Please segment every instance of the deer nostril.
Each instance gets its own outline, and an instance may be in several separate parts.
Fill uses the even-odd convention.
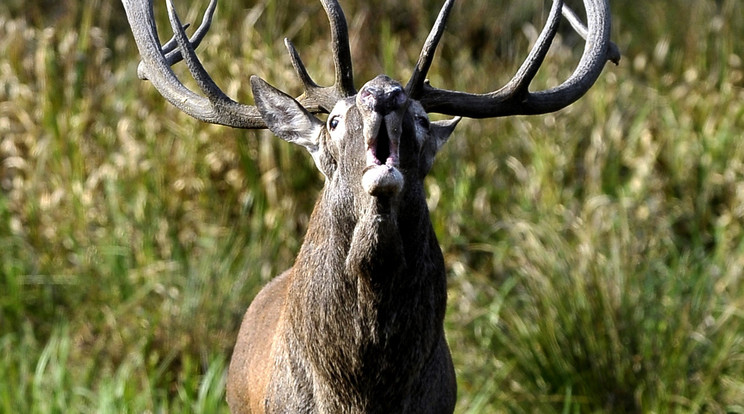
[[[386,93],[386,97],[385,99],[392,110],[396,110],[400,108],[406,102],[407,98],[404,92],[402,87],[396,84],[391,90]]]
[[[378,96],[380,95],[380,91],[373,87],[365,86],[359,93],[359,103],[367,109],[373,111],[377,111],[378,101],[379,101]]]
[[[368,110],[376,112],[385,115],[402,107],[405,103],[407,98],[402,87],[398,85],[385,85],[388,87],[380,87],[376,85],[365,85],[359,93],[359,104]]]

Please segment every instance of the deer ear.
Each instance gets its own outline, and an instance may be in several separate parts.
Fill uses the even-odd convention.
[[[450,120],[436,121],[431,123],[429,129],[429,136],[426,144],[423,150],[423,155],[421,172],[426,175],[432,167],[435,156],[441,148],[447,141],[458,123],[461,119],[461,117],[456,117]]]
[[[267,127],[276,135],[284,140],[304,147],[315,157],[319,148],[320,136],[324,123],[312,114],[293,98],[272,86],[262,79],[253,75],[250,80],[256,105]]]

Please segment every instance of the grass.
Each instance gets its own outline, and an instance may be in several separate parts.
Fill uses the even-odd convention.
[[[460,413],[521,412],[744,412],[744,140],[744,46],[736,40],[744,25],[736,0],[652,1],[637,9],[613,3],[613,37],[624,53],[620,67],[608,67],[590,93],[559,114],[463,122],[439,158],[427,184],[432,215],[450,274],[450,298],[446,328],[458,372]],[[224,412],[224,374],[243,311],[263,284],[291,264],[322,182],[308,156],[268,134],[203,125],[178,112],[135,74],[137,55],[119,2],[10,2],[0,4],[0,373],[0,412]],[[255,72],[294,94],[299,90],[281,41],[289,35],[319,82],[330,83],[326,21],[319,4],[308,2],[298,10],[283,0],[268,2],[222,2],[201,53],[213,77],[231,96],[250,103],[246,80]],[[430,77],[434,85],[469,91],[491,91],[507,81],[528,49],[532,28],[545,18],[547,5],[472,0],[456,7]],[[437,9],[437,2],[422,0],[410,2],[343,2],[349,21],[357,82],[383,72],[406,80]],[[552,85],[569,74],[583,44],[563,29],[535,85]],[[184,21],[198,21],[203,3],[176,5]],[[164,6],[157,4],[158,19],[164,23]]]

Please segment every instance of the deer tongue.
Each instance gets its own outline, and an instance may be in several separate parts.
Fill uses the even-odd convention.
[[[398,194],[403,186],[404,178],[398,169],[399,161],[399,148],[402,125],[402,116],[393,111],[385,116],[373,111],[365,120],[363,132],[366,145],[366,166],[363,173],[362,184],[364,189],[372,196],[392,196]]]

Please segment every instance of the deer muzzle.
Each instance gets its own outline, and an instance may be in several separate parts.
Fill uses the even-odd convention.
[[[371,196],[392,196],[398,194],[402,189],[404,182],[403,176],[399,170],[399,152],[403,118],[407,105],[408,99],[400,84],[385,76],[380,75],[366,84],[357,95],[357,105],[361,112],[363,123],[363,134],[366,147],[366,166],[364,170],[362,182],[363,187]]]

